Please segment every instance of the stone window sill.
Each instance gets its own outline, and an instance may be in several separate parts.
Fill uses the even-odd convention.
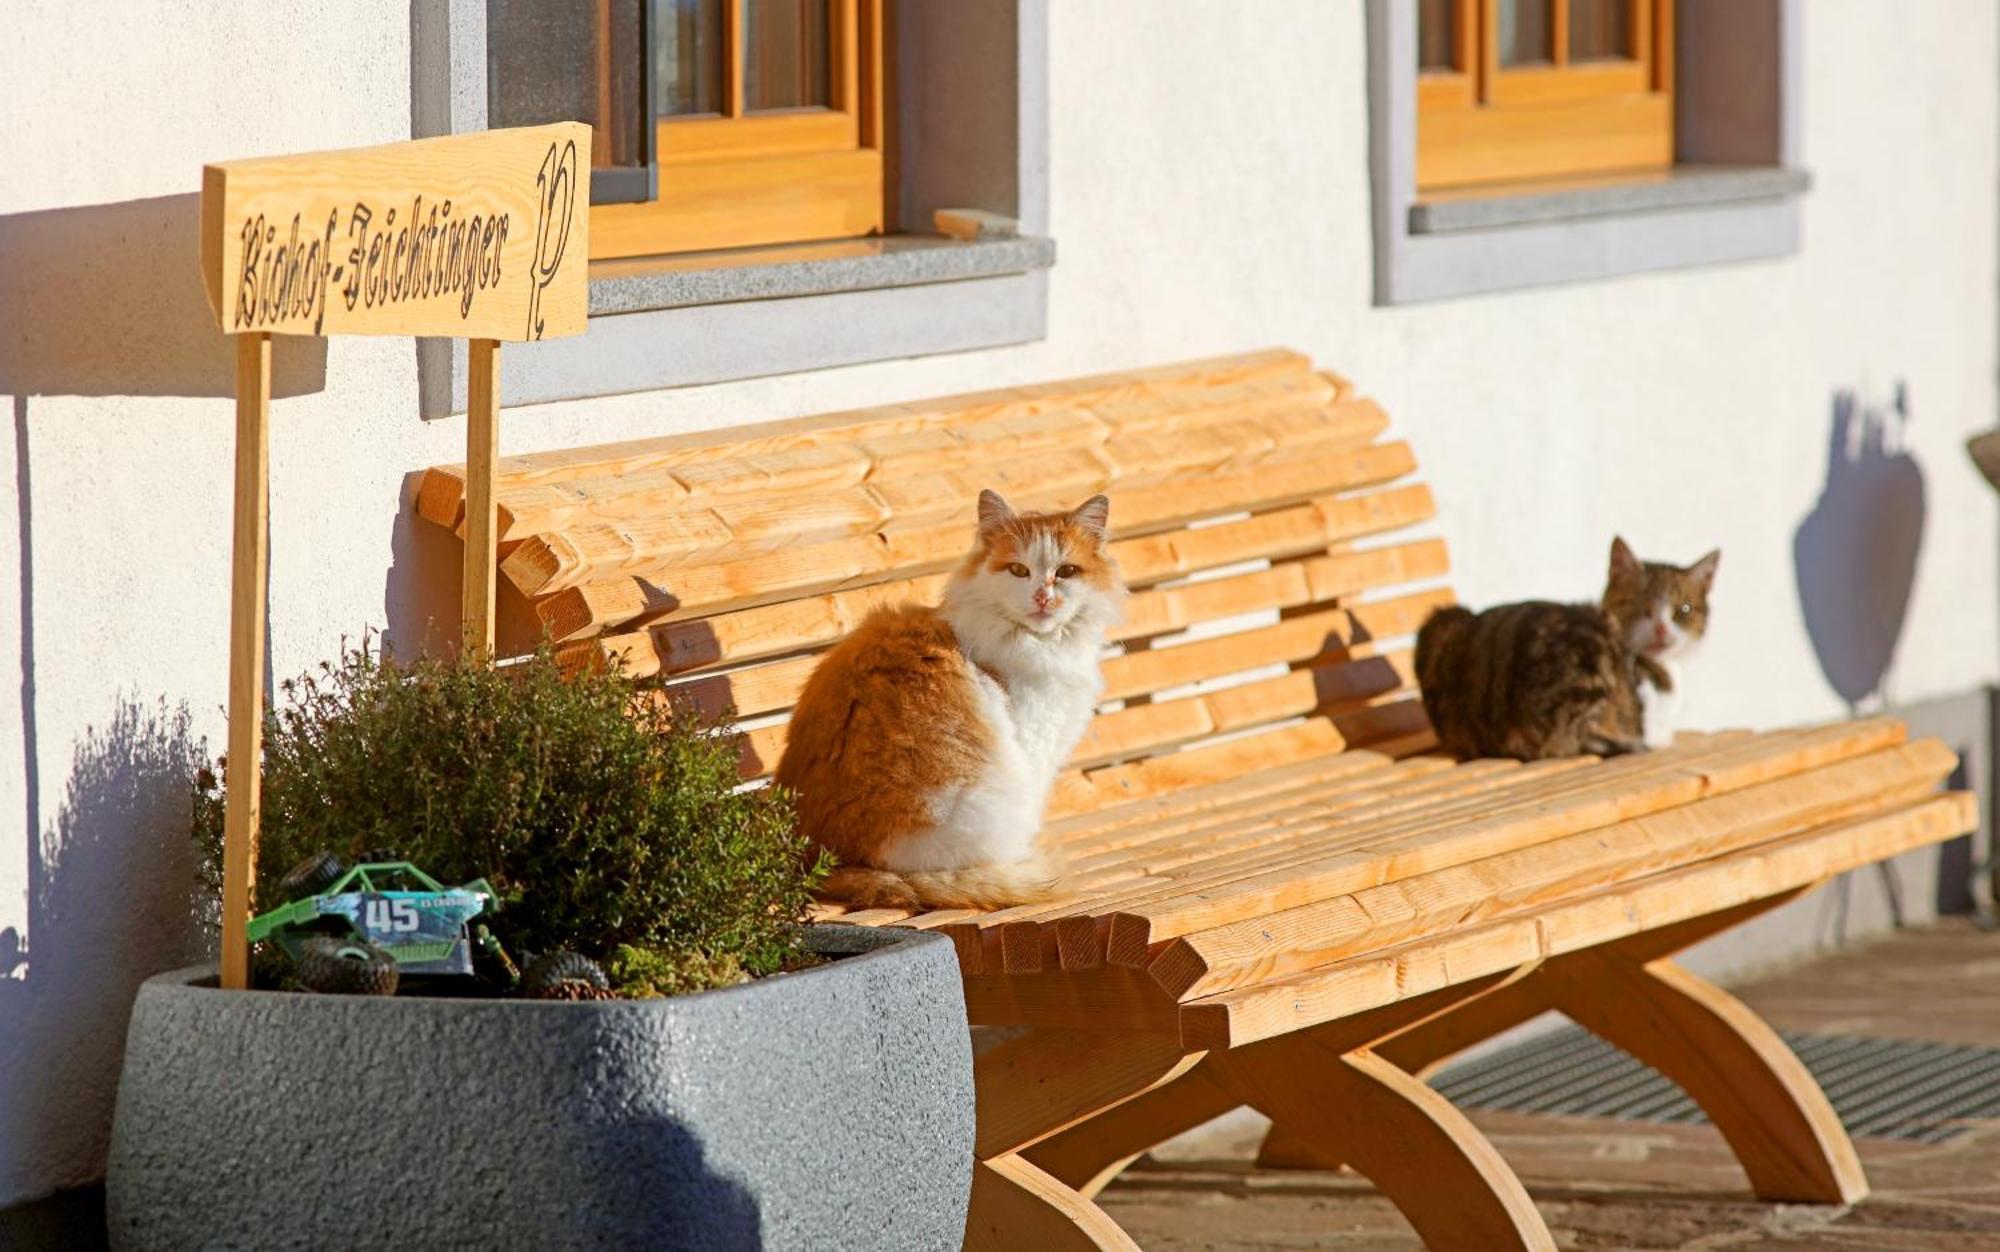
[[[1411,235],[1428,235],[1717,206],[1781,201],[1802,195],[1812,184],[1805,170],[1780,167],[1685,165],[1660,174],[1614,179],[1528,183],[1433,195],[1410,206],[1408,230]]]
[[[691,255],[594,262],[590,269],[589,314],[594,317],[706,305],[897,288],[1027,273],[1054,265],[1056,244],[1050,238],[1030,236],[962,241],[939,236],[897,235],[879,238],[724,251]]]

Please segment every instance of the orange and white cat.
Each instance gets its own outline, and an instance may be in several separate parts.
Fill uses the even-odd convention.
[[[823,890],[862,907],[989,908],[1028,902],[1051,895],[1059,872],[1037,839],[1053,779],[1083,733],[1102,689],[1100,658],[1107,630],[1117,619],[1125,588],[1107,549],[1108,500],[1097,495],[1069,513],[1017,515],[994,491],[979,495],[976,545],[948,583],[939,606],[908,605],[877,611],[817,664],[796,704],[776,781],[793,791],[801,830],[842,862]]]

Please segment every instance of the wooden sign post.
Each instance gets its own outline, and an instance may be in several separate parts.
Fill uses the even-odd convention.
[[[264,672],[271,335],[361,334],[448,336],[469,339],[467,460],[462,647],[484,657],[493,651],[499,344],[583,333],[587,310],[589,126],[562,123],[358,149],[239,161],[203,167],[200,258],[208,297],[223,331],[238,338],[227,798],[221,972],[224,988],[248,986],[248,923],[259,825]]]

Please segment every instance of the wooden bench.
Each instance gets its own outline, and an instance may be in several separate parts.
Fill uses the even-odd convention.
[[[1084,884],[1077,898],[984,914],[825,910],[848,923],[935,928],[956,942],[972,1021],[1031,1028],[978,1058],[978,1162],[968,1246],[996,1249],[1133,1246],[1089,1198],[1136,1153],[1242,1103],[1273,1118],[1266,1161],[1353,1165],[1395,1201],[1433,1248],[1552,1247],[1524,1188],[1473,1126],[1416,1076],[1458,1050],[1554,1007],[1677,1080],[1721,1129],[1760,1197],[1848,1203],[1866,1191],[1853,1148],[1820,1091],[1774,1033],[1737,1001],[1670,962],[1676,951],[1857,867],[1973,829],[1972,797],[1937,792],[1955,758],[1885,718],[1799,730],[1687,734],[1670,750],[1606,761],[1456,763],[1436,756],[1411,676],[1410,637],[1431,608],[1450,601],[1445,544],[1416,530],[1434,508],[1380,408],[1294,353],[1272,352],[720,432],[508,458],[501,463],[502,640],[521,648],[546,630],[575,661],[614,655],[744,719],[745,776],[766,774],[783,748],[783,715],[818,655],[877,605],[932,597],[968,546],[976,491],[994,485],[1022,508],[1067,507],[1101,489],[1111,494],[1114,549],[1135,592],[1106,668],[1106,702],[1056,789],[1046,821]],[[440,526],[462,525],[462,472],[439,466],[423,476],[416,508]]]

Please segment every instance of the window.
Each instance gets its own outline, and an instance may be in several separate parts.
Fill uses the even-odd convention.
[[[809,0],[420,0],[409,5],[413,132],[421,137],[564,119],[589,120],[602,147],[592,153],[591,332],[505,354],[500,370],[509,404],[528,404],[660,389],[1030,342],[1044,337],[1055,241],[1048,236],[1048,0]],[[427,419],[464,411],[468,361],[464,341],[418,342],[418,408]],[[971,209],[1014,220],[1016,230],[960,241],[932,230],[938,209]],[[618,238],[629,258],[604,257],[610,217],[624,218]]]
[[[1804,0],[1366,0],[1375,300],[1399,304],[1682,267],[1778,257],[1797,251],[1801,200],[1811,180],[1799,166],[1799,52]]]
[[[495,127],[579,116],[594,126],[591,242],[593,260],[857,237],[883,233],[890,221],[883,0],[489,0],[490,110]]]
[[[1659,170],[1674,164],[1673,66],[1674,0],[1420,0],[1417,17],[1418,107],[1416,178],[1419,193],[1488,183]]]

